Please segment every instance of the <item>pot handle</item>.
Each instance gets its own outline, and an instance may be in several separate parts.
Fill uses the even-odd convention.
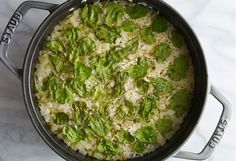
[[[219,101],[222,104],[223,110],[216,128],[214,131],[214,132],[210,139],[207,143],[203,149],[200,153],[195,153],[191,152],[183,151],[178,152],[174,157],[178,158],[194,160],[204,160],[208,158],[214,151],[219,143],[224,133],[226,127],[230,118],[231,114],[231,106],[230,104],[224,96],[212,85],[211,84],[210,94],[215,97],[215,99]]]
[[[16,29],[19,25],[26,13],[32,8],[40,9],[49,11],[50,13],[54,11],[58,5],[58,4],[47,3],[43,2],[33,1],[27,1],[23,3],[18,7],[9,21],[1,37],[0,42],[0,59],[3,63],[17,78],[21,80],[23,69],[18,67],[12,62],[9,60],[8,59],[8,48],[11,40],[14,34]]]

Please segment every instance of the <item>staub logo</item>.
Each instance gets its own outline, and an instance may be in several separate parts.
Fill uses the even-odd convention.
[[[19,13],[14,13],[14,14],[10,20],[6,28],[4,33],[3,34],[1,39],[1,43],[9,43],[13,34],[14,30],[15,30],[17,25],[18,25],[20,20],[22,19],[22,15]]]
[[[219,124],[218,124],[216,129],[214,133],[209,142],[208,146],[214,149],[217,145],[222,137],[224,133],[225,128],[227,124],[227,120],[221,119],[223,120],[220,120]]]

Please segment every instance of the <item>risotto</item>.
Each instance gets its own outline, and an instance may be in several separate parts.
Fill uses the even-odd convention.
[[[155,150],[172,137],[179,128],[189,108],[193,93],[194,85],[194,71],[191,58],[189,54],[183,37],[165,18],[146,6],[124,2],[103,2],[84,6],[76,10],[59,23],[47,38],[38,58],[35,74],[35,84],[37,101],[42,115],[53,133],[75,151],[98,159],[111,160],[125,160],[142,156]]]

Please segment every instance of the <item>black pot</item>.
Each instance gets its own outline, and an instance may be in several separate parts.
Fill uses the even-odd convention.
[[[211,85],[209,85],[208,80],[206,64],[203,51],[193,31],[182,17],[181,15],[177,13],[174,9],[161,0],[134,0],[133,3],[138,3],[142,2],[147,3],[147,5],[160,12],[160,14],[167,18],[184,36],[194,64],[195,70],[195,84],[194,97],[192,101],[190,109],[180,128],[175,135],[162,146],[154,151],[139,158],[133,159],[131,161],[138,160],[142,161],[157,160],[163,160],[175,154],[175,157],[197,160],[204,160],[210,156],[219,142],[224,132],[225,128],[228,123],[231,114],[230,105],[226,99]],[[48,34],[50,33],[58,22],[74,11],[74,10],[87,4],[94,3],[94,0],[89,0],[85,2],[78,0],[70,0],[60,5],[42,2],[30,1],[25,2],[20,5],[10,20],[1,38],[0,45],[0,60],[8,67],[10,71],[18,77],[22,83],[25,102],[29,115],[37,131],[44,140],[54,151],[67,160],[73,161],[77,160],[81,161],[96,160],[97,159],[79,154],[71,149],[62,141],[57,138],[50,130],[40,113],[35,96],[34,83],[33,79],[35,70],[35,65],[39,52],[42,48],[43,43]],[[25,58],[23,68],[19,68],[17,67],[7,59],[7,50],[11,39],[15,30],[28,10],[32,8],[47,10],[50,12],[49,16],[45,19],[35,33],[29,45]],[[204,148],[200,153],[194,153],[182,151],[178,152],[179,149],[190,136],[197,124],[202,114],[207,96],[210,92],[222,105],[223,111],[216,129]]]

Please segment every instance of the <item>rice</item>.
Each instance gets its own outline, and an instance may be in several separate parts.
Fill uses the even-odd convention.
[[[67,87],[68,80],[68,72],[63,73],[57,72],[49,57],[53,52],[45,46],[39,55],[35,73],[36,78],[35,83],[38,87],[36,95],[40,110],[42,115],[54,134],[74,150],[86,155],[94,157],[98,159],[113,160],[124,160],[138,157],[151,152],[165,144],[166,141],[172,137],[181,126],[181,124],[188,111],[186,109],[181,116],[178,116],[176,111],[170,107],[171,99],[176,92],[182,89],[186,89],[190,94],[191,99],[194,87],[194,69],[191,58],[186,46],[179,48],[174,45],[171,39],[173,30],[175,30],[169,22],[166,31],[159,33],[154,32],[155,41],[150,45],[139,39],[138,50],[134,53],[129,54],[121,61],[115,65],[117,72],[129,73],[129,69],[133,66],[139,63],[140,58],[146,58],[150,60],[147,72],[143,78],[149,85],[148,91],[144,92],[137,86],[137,79],[133,78],[128,74],[128,78],[123,80],[123,88],[117,97],[113,93],[117,85],[117,80],[113,77],[109,77],[105,80],[97,77],[99,73],[91,63],[95,55],[105,57],[114,47],[125,48],[128,42],[137,37],[140,33],[139,29],[135,29],[131,32],[120,31],[120,36],[112,43],[105,42],[98,39],[93,29],[83,23],[81,16],[81,9],[77,9],[63,20],[55,27],[52,33],[48,36],[47,41],[56,40],[64,41],[63,35],[69,25],[79,29],[79,38],[84,37],[89,38],[94,41],[95,45],[94,55],[82,58],[83,63],[91,69],[91,76],[83,81],[87,93],[85,97],[82,97],[77,93],[72,90],[73,101],[69,101],[61,104],[53,100],[51,89],[44,89],[46,80],[53,75],[59,78],[62,83],[61,87]],[[72,142],[68,136],[63,131],[64,126],[71,126],[77,124],[74,102],[84,102],[87,106],[88,112],[91,117],[104,112],[105,118],[109,120],[110,131],[102,138],[97,136],[87,137],[76,142]],[[116,133],[122,129],[130,133],[138,142],[138,138],[135,135],[138,129],[146,126],[155,127],[156,121],[167,118],[172,120],[171,130],[163,134],[157,128],[156,143],[146,143],[142,152],[137,152],[131,144],[124,143],[117,141]],[[142,104],[147,96],[153,94],[156,88],[152,84],[154,79],[160,77],[172,83],[173,89],[169,92],[157,96],[157,102],[152,112],[151,118],[145,119],[140,113]],[[173,81],[167,73],[168,68],[173,64],[177,57],[182,55],[187,56],[189,67],[186,72],[186,76],[179,81]],[[171,55],[162,62],[158,62],[153,55],[154,48],[161,43],[167,43],[171,50]],[[99,142],[104,139],[117,144],[119,148],[120,152],[111,155],[107,155],[98,150]],[[133,19],[132,21],[142,27],[150,26],[157,14],[153,11],[149,11],[146,16],[138,19]],[[55,124],[55,113],[62,112],[68,115],[69,119],[66,125]],[[118,113],[125,106],[125,101],[130,102],[133,106],[129,116],[125,116],[120,120]],[[123,17],[116,23],[119,27],[125,19],[130,19],[126,12]],[[69,51],[63,51],[62,55],[67,58]],[[114,2],[125,6],[131,4],[123,2]],[[99,93],[98,99],[94,98],[95,92]],[[91,129],[91,125],[89,123],[85,126]],[[74,75],[69,78],[75,79],[76,75]],[[97,91],[99,86],[101,92]],[[103,105],[107,100],[108,104]],[[82,131],[87,134],[83,128]],[[100,4],[97,5],[104,7]]]

